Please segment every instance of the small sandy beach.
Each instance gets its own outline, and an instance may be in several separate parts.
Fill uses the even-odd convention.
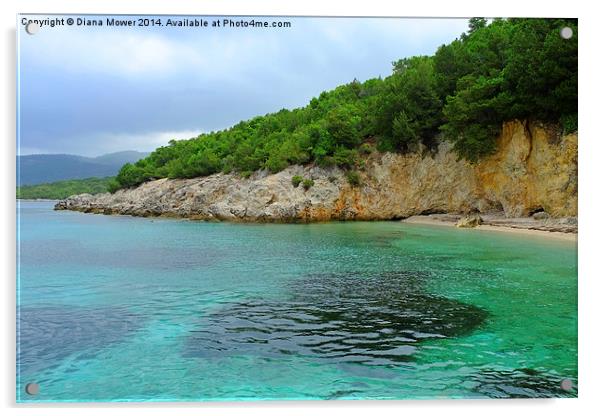
[[[529,228],[530,227],[536,227],[531,218],[502,219],[499,215],[493,214],[483,216],[484,223],[474,228],[474,229],[498,232],[512,233],[524,235],[531,235],[573,242],[577,242],[578,236],[575,225],[575,232],[552,231],[543,229]],[[455,227],[457,221],[461,216],[446,214],[434,214],[430,215],[418,215],[407,218],[401,221],[408,223],[432,225]],[[542,222],[542,228],[548,226],[549,223]],[[504,223],[496,225],[495,221]]]

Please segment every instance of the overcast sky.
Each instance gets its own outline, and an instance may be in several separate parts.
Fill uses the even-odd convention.
[[[392,61],[414,55],[432,54],[439,45],[450,42],[468,28],[466,19],[278,18],[273,20],[290,21],[292,28],[160,28],[68,27],[43,28],[31,37],[19,26],[20,126],[20,154],[45,153],[66,153],[93,156],[121,150],[150,151],[172,139],[187,139],[201,133],[228,127],[241,120],[281,109],[306,105],[311,98],[342,83],[390,75]]]

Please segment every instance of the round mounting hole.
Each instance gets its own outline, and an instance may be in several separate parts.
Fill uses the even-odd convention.
[[[569,379],[563,379],[560,384],[561,389],[565,391],[571,391],[573,388],[573,384],[571,380]]]
[[[39,392],[39,385],[36,383],[29,383],[25,386],[25,390],[27,394],[32,395],[37,395]]]
[[[33,35],[37,33],[40,29],[40,25],[38,23],[34,22],[30,22],[26,25],[25,29],[28,34]]]
[[[573,32],[572,28],[568,27],[564,27],[560,30],[560,34],[563,39],[568,39],[572,38],[573,34]]]

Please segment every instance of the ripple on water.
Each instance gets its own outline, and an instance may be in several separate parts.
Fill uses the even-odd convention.
[[[538,371],[533,369],[525,368],[511,370],[483,369],[470,377],[471,381],[474,382],[473,390],[478,393],[495,398],[533,398],[576,397],[578,392],[576,387],[569,391],[563,390],[561,384],[564,378],[556,374]]]
[[[202,319],[197,330],[193,331],[185,342],[184,354],[189,357],[218,358],[228,355],[257,355],[267,357],[283,355],[299,355],[314,359],[323,359],[335,364],[356,363],[375,365],[389,365],[412,360],[420,342],[430,339],[459,336],[470,332],[483,323],[487,315],[484,310],[464,303],[425,293],[421,285],[430,274],[422,272],[390,272],[386,273],[355,273],[313,274],[291,282],[289,298],[283,299],[251,299],[227,305]]]
[[[50,306],[48,307],[26,307],[20,309],[19,344],[17,361],[21,375],[36,374],[51,367],[65,358],[73,354],[79,354],[79,358],[86,359],[93,357],[100,349],[120,341],[139,328],[142,323],[141,317],[128,311],[124,308],[87,308],[67,306]]]

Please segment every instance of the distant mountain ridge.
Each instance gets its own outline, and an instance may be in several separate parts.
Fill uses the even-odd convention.
[[[66,154],[41,154],[17,156],[17,185],[32,185],[72,179],[81,179],[93,177],[104,177],[116,175],[121,167],[126,163],[134,162],[147,156],[149,153],[134,151],[122,151],[103,155],[96,157],[89,157]]]

